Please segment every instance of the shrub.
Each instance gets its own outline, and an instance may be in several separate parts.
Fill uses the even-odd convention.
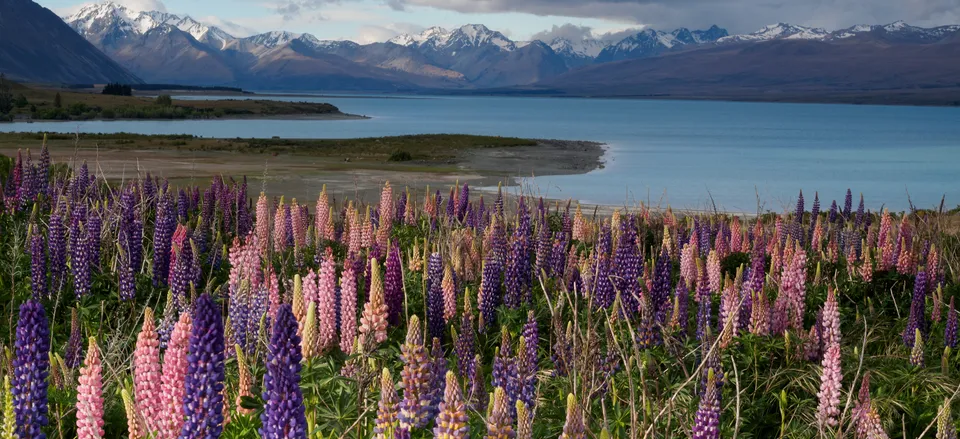
[[[387,161],[396,162],[402,162],[409,161],[413,159],[412,155],[406,151],[399,150],[392,153]]]
[[[159,95],[156,99],[156,104],[162,106],[167,107],[172,106],[172,99],[170,95]]]

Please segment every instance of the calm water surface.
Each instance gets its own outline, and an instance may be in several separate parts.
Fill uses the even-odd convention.
[[[948,206],[960,205],[960,108],[941,108],[632,100],[476,97],[399,98],[335,96],[313,97],[272,97],[271,99],[328,102],[349,113],[371,116],[372,120],[322,121],[298,120],[105,121],[0,124],[0,131],[127,132],[150,134],[190,134],[209,137],[237,137],[344,138],[429,133],[458,133],[596,141],[607,143],[606,167],[584,175],[528,178],[526,182],[543,195],[608,204],[632,204],[641,201],[687,208],[704,208],[716,203],[718,208],[741,211],[756,211],[758,196],[766,209],[781,210],[793,204],[800,188],[805,192],[808,209],[814,192],[819,191],[825,209],[833,198],[841,201],[847,188],[864,193],[868,208],[878,209],[882,203],[896,211],[908,208],[908,196],[916,206],[933,207],[945,194]]]

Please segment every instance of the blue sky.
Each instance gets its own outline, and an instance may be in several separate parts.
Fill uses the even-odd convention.
[[[427,6],[406,5],[402,8],[393,7],[387,2],[374,0],[301,2],[244,0],[113,0],[118,3],[140,9],[163,9],[171,13],[189,15],[198,20],[221,26],[232,33],[240,34],[276,30],[311,33],[321,39],[348,39],[362,42],[383,41],[401,33],[418,32],[427,27],[436,26],[451,28],[470,23],[481,23],[502,32],[513,40],[527,40],[537,33],[568,23],[587,28],[598,34],[640,27],[636,20],[542,15],[520,12],[463,12]],[[87,2],[72,0],[37,0],[40,4],[62,15],[72,13]],[[286,15],[282,12],[292,4],[296,4],[296,13]]]

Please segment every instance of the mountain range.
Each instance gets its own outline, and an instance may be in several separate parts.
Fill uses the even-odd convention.
[[[87,5],[56,23],[31,26],[41,18],[53,21],[52,13],[28,0],[0,0],[0,18],[33,31],[33,38],[10,38],[21,46],[0,45],[0,60],[15,60],[0,65],[22,66],[20,77],[49,82],[100,82],[111,81],[235,86],[263,90],[320,90],[390,92],[521,93],[620,96],[726,96],[746,93],[765,96],[826,90],[832,93],[887,90],[960,90],[960,25],[923,28],[897,22],[884,25],[860,25],[832,31],[783,23],[766,26],[750,34],[733,34],[715,25],[701,31],[684,28],[667,31],[646,28],[618,40],[593,38],[516,41],[479,23],[452,29],[436,27],[367,45],[345,40],[321,40],[312,35],[278,31],[238,38],[218,27],[185,16],[156,11],[139,11],[111,2]],[[35,61],[48,52],[61,57],[65,61]],[[65,47],[77,47],[67,54],[56,51]],[[99,66],[104,71],[93,75],[91,66]],[[52,39],[61,43],[45,46]],[[57,65],[53,70],[40,65]],[[70,27],[74,35],[63,34]]]

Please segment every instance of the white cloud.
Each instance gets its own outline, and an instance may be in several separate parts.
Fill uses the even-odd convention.
[[[401,34],[416,34],[423,31],[426,27],[410,23],[404,23],[390,23],[383,26],[371,25],[363,25],[359,27],[354,41],[361,44],[366,44],[380,42],[384,42],[392,38]]]
[[[200,21],[220,28],[231,35],[237,37],[245,37],[261,33],[253,28],[236,23],[232,21],[226,20],[213,16],[209,16],[201,18],[196,18]]]
[[[116,2],[125,6],[129,9],[136,11],[153,11],[168,12],[164,3],[160,0],[116,0]]]

